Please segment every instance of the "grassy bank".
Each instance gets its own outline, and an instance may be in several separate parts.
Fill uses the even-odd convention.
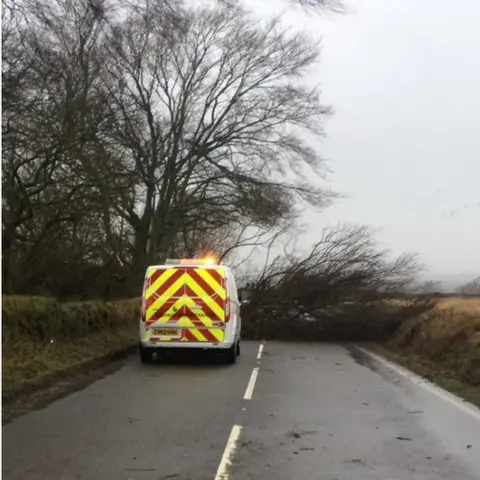
[[[407,320],[399,329],[394,337],[381,348],[381,353],[441,386],[480,406],[480,298],[446,298],[439,301],[435,309],[421,316]]]
[[[6,297],[2,301],[3,351],[3,399],[8,403],[23,395],[71,376],[83,369],[93,368],[98,360],[107,360],[137,345],[139,303],[138,299],[110,303],[92,302],[60,303],[52,299],[36,297]],[[294,331],[295,337],[308,341],[315,332],[325,340],[340,341],[346,333],[356,341],[375,341],[387,334],[391,324],[401,324],[393,338],[378,347],[381,353],[434,382],[480,406],[480,299],[451,298],[440,300],[436,308],[422,315],[403,315],[397,318],[390,312],[383,312],[378,318],[371,315],[357,315],[351,319],[333,319],[316,327],[309,323],[297,324]],[[291,320],[280,325],[270,322],[259,322],[258,314],[255,321],[245,321],[243,338],[273,338],[277,335],[284,340],[292,339]],[[360,338],[358,331],[370,332],[367,339]]]
[[[2,372],[3,398],[5,402],[14,401],[18,396],[27,394],[68,376],[84,367],[89,369],[95,365],[95,361],[112,357],[136,345],[138,328],[138,300],[131,300],[112,303],[90,302],[60,303],[52,299],[36,297],[14,297],[4,296],[2,300],[2,323],[3,333],[2,352],[3,368]]]

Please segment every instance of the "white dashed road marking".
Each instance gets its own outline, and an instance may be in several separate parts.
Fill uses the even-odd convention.
[[[246,391],[245,390],[244,400],[251,400],[253,393],[253,392],[257,378],[259,369],[258,367],[255,367],[252,372],[250,379],[248,383]]]
[[[233,425],[232,429],[219,465],[215,478],[215,480],[228,480],[229,476],[229,468],[233,459],[235,452],[237,448],[237,444],[241,433],[242,427],[237,425]]]
[[[228,480],[229,476],[229,470],[237,448],[237,444],[243,427],[239,425],[234,425],[232,429],[229,437],[222,457],[214,480]],[[244,400],[251,400],[259,371],[259,367],[254,367],[244,395]],[[257,365],[260,364],[264,348],[264,343],[260,343],[259,347],[256,359],[257,359]],[[242,411],[246,411],[246,408],[242,407]]]
[[[264,346],[263,342],[262,344],[260,344],[257,356],[257,360],[261,360],[263,352]]]

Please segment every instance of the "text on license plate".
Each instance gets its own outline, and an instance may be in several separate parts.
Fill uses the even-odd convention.
[[[173,336],[175,337],[180,335],[180,330],[178,329],[153,329],[153,335],[158,336]]]

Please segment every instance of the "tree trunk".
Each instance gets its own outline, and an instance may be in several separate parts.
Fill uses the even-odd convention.
[[[136,296],[140,294],[146,269],[148,265],[148,257],[147,253],[149,238],[149,222],[145,221],[145,215],[135,232],[134,245],[131,268],[130,277],[128,281],[128,289],[130,294]]]

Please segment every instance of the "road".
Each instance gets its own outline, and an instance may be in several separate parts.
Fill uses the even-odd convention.
[[[141,365],[137,357],[126,360],[120,369],[83,389],[57,401],[42,409],[22,416],[3,428],[3,471],[5,480],[87,479],[97,480],[237,480],[250,479],[273,480],[435,480],[480,480],[480,412],[398,371],[360,351],[336,345],[244,342],[239,362],[232,366],[217,364],[171,364]]]

